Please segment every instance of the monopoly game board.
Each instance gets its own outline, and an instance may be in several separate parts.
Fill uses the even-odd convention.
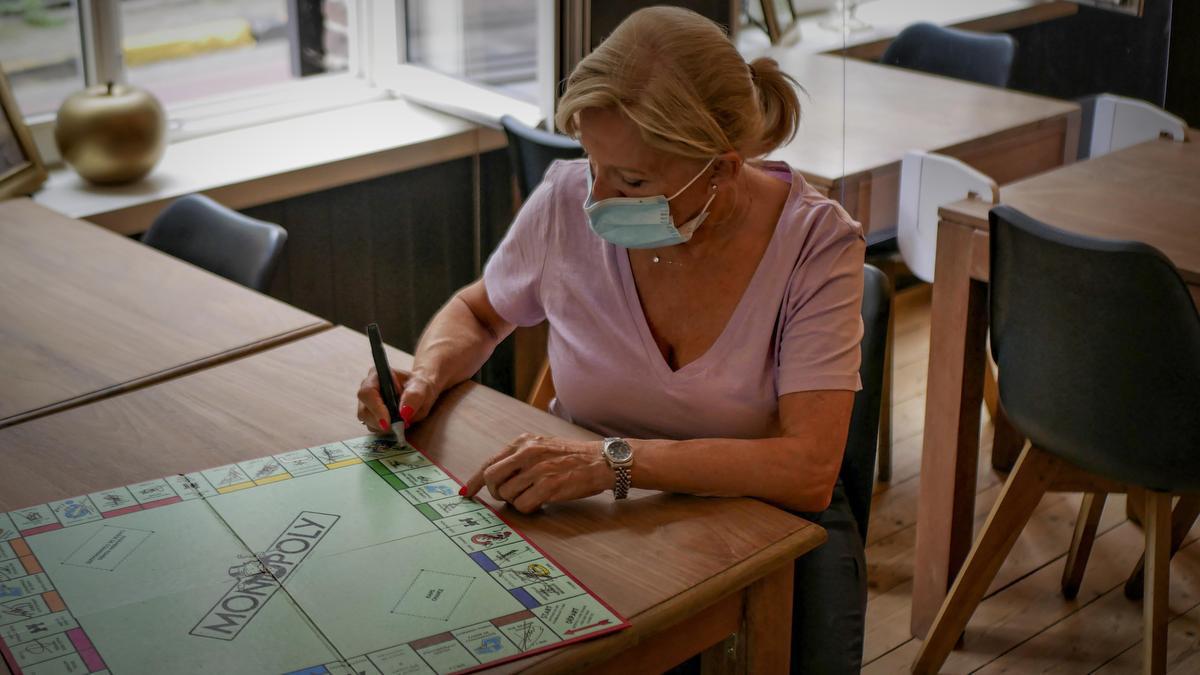
[[[0,514],[0,653],[17,675],[181,673],[278,673],[379,675],[465,672],[623,628],[626,621],[484,504],[458,496],[459,484],[419,451],[390,437],[370,436],[93,493]]]

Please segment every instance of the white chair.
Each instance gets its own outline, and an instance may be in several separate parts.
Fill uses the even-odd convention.
[[[1094,98],[1090,138],[1081,138],[1081,143],[1088,142],[1088,157],[1096,157],[1165,135],[1177,141],[1185,141],[1186,123],[1182,119],[1142,100],[1102,93]]]
[[[934,276],[938,221],[938,208],[974,195],[995,204],[999,198],[998,186],[991,178],[956,159],[944,155],[910,150],[903,157],[901,169],[899,207],[896,234],[901,255],[906,265],[915,276],[925,282],[933,282]],[[879,480],[886,483],[891,477],[891,397],[892,339],[889,331],[878,453]],[[990,365],[985,372],[985,398],[989,412],[994,418],[996,414],[996,388]]]
[[[902,157],[897,234],[900,251],[904,262],[914,275],[926,282],[933,282],[934,276],[938,220],[938,210],[941,206],[974,196],[995,203],[999,201],[999,188],[994,180],[957,159],[943,155],[918,151],[909,151]]]

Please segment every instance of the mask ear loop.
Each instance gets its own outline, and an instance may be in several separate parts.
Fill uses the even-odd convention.
[[[684,229],[679,229],[680,234],[685,237],[690,238],[699,227],[709,214],[708,210],[718,191],[717,185],[715,183],[711,185],[711,193],[710,197],[704,206],[697,215],[686,225]],[[704,214],[704,219],[700,218],[700,214]]]
[[[685,191],[704,174],[717,158],[715,155],[709,161],[702,170],[691,179],[688,183],[675,193],[669,197],[666,198],[668,202],[672,200],[680,194]]]

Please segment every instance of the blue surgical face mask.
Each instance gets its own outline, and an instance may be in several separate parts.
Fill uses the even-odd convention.
[[[662,195],[640,198],[617,197],[596,201],[592,198],[593,180],[589,162],[587,170],[588,196],[584,204],[584,210],[593,231],[608,242],[622,247],[643,249],[669,247],[687,242],[708,215],[708,208],[715,197],[715,190],[698,215],[677,228],[672,220],[669,209],[669,202],[690,187],[715,161],[715,156],[692,180],[670,197]]]

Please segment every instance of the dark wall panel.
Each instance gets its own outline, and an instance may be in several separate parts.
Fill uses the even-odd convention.
[[[458,160],[305,195],[247,209],[246,214],[283,225],[289,234],[286,250],[269,294],[336,323],[362,332],[368,322],[378,322],[387,342],[411,353],[426,323],[454,292],[477,278],[476,260],[484,260],[507,230],[512,214],[510,176],[504,150]],[[481,373],[484,383],[507,393],[512,391],[512,349],[505,343]],[[477,198],[481,223],[478,253],[475,220]],[[364,370],[369,366],[364,338]]]
[[[656,5],[672,5],[684,7],[709,18],[725,27],[727,32],[735,21],[733,14],[734,4],[731,0],[602,0],[591,3],[590,30],[589,38],[593,49],[597,46],[630,14],[639,9]]]
[[[484,264],[503,238],[509,227],[514,215],[513,184],[508,155],[506,149],[479,155],[480,192],[481,246],[480,264]],[[509,394],[513,393],[515,382],[514,362],[516,357],[514,339],[511,335],[497,347],[492,357],[482,370],[482,381]]]
[[[1166,108],[1185,119],[1192,128],[1200,127],[1200,56],[1200,12],[1200,3],[1196,0],[1174,0],[1171,21],[1171,36],[1167,79]]]
[[[1019,44],[1009,87],[1040,94],[1070,99],[1090,94],[1107,92],[1139,98],[1162,106],[1166,85],[1168,46],[1171,24],[1171,0],[1146,0],[1145,13],[1140,17],[1084,6],[1075,15],[1009,31]]]

